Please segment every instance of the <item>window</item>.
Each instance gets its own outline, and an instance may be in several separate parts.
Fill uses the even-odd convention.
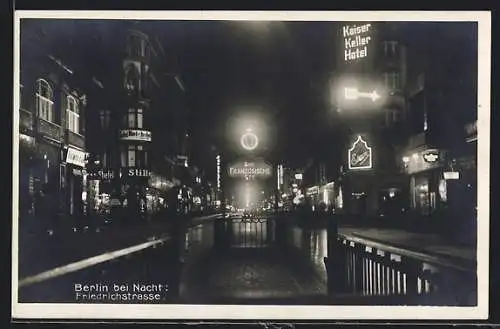
[[[110,122],[111,112],[108,110],[101,110],[100,113],[100,120],[102,129],[106,129],[109,128]]]
[[[129,145],[128,150],[128,160],[127,165],[130,167],[135,167],[136,165],[136,150],[137,146],[133,145]]]
[[[53,95],[53,91],[49,83],[46,80],[40,79],[36,83],[36,102],[37,112],[38,116],[44,120],[51,122],[54,122]]]
[[[67,129],[73,132],[78,134],[79,132],[79,123],[80,125],[79,118],[79,110],[77,100],[72,96],[68,95],[67,98],[67,108],[66,112],[67,116]]]
[[[148,164],[148,159],[147,152],[142,145],[129,145],[126,149],[122,151],[121,158],[121,163],[122,167],[146,167]]]
[[[387,58],[395,58],[397,55],[398,46],[398,42],[396,41],[386,41],[382,44],[384,44],[384,53]]]
[[[388,73],[384,73],[384,81],[385,85],[388,90],[399,90],[401,86],[400,75],[398,72],[390,72]]]
[[[143,109],[129,109],[127,115],[125,119],[125,126],[129,128],[134,128],[141,129],[144,127],[143,124]]]

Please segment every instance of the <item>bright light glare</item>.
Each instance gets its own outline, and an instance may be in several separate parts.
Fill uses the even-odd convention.
[[[378,94],[376,90],[374,90],[371,92],[360,92],[357,88],[353,88],[347,87],[344,90],[344,94],[346,99],[351,100],[356,100],[360,98],[369,98],[374,102],[381,98]]]
[[[243,148],[250,151],[256,149],[259,143],[259,140],[257,136],[251,129],[247,129],[247,131],[241,136],[240,143]]]

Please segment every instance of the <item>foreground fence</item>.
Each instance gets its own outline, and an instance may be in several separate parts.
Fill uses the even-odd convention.
[[[380,303],[393,304],[390,299],[404,300],[406,304],[429,305],[471,306],[477,305],[477,274],[475,266],[458,264],[445,258],[434,257],[384,245],[353,237],[339,235],[329,239],[328,255],[325,259],[328,275],[329,290],[330,294],[349,294],[357,296],[379,296]]]

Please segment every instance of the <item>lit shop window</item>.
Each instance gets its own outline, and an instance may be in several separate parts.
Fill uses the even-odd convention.
[[[42,79],[38,79],[36,83],[36,104],[38,116],[44,120],[51,122],[55,121],[54,120],[53,97],[53,91],[50,85],[47,81]]]
[[[66,112],[67,116],[67,129],[73,132],[78,134],[79,132],[79,116],[80,118],[78,104],[76,100],[73,96],[67,96],[67,108]]]

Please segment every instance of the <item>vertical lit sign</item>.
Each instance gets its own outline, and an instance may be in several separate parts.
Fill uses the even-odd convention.
[[[216,159],[217,167],[217,191],[220,192],[221,184],[221,159],[220,155],[217,155]]]
[[[348,165],[350,170],[367,169],[372,169],[372,148],[368,146],[367,142],[363,140],[361,136],[358,136],[357,140],[353,143],[352,147],[348,151]]]
[[[281,185],[282,183],[283,185],[283,167],[282,165],[278,165],[277,172],[277,186],[278,190],[280,189]]]
[[[368,23],[369,24],[357,25],[346,25],[342,27],[342,31],[344,44],[344,58],[345,62],[349,62],[364,58],[368,56],[369,45],[372,38],[370,35],[372,29],[372,25]]]

